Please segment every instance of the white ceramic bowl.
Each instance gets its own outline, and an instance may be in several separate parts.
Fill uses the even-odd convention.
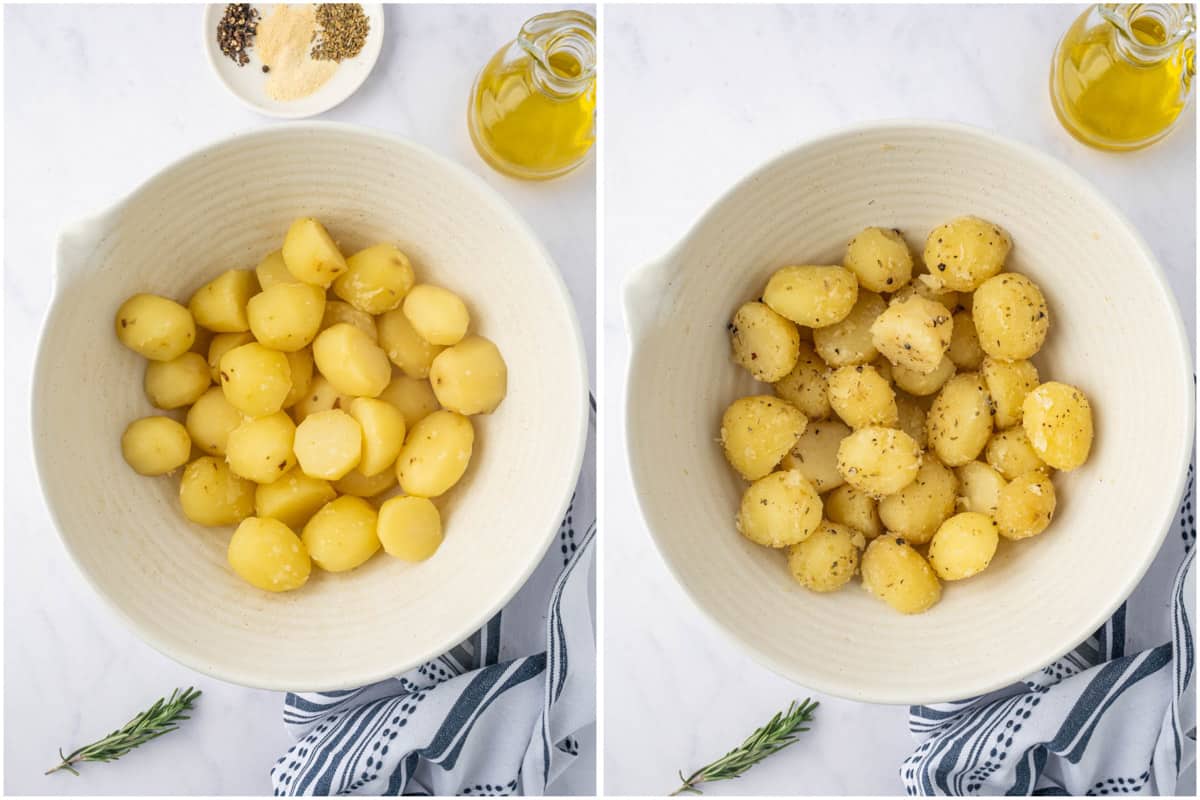
[[[190,667],[228,681],[263,688],[297,690],[345,688],[394,675],[465,640],[517,591],[551,543],[571,495],[584,451],[587,422],[586,372],[580,332],[566,289],[549,255],[515,212],[478,177],[419,146],[365,129],[321,122],[270,128],[220,142],[166,168],[112,209],[63,233],[59,243],[54,297],[44,325],[34,378],[33,437],[42,489],[68,550],[92,584],[149,644]],[[155,412],[141,390],[145,360],[117,344],[112,327],[117,306],[136,291],[159,293],[182,300],[223,269],[251,267],[279,245],[290,221],[301,215],[317,216],[348,251],[379,241],[395,241],[411,257],[420,279],[458,290],[470,305],[473,329],[496,341],[509,367],[508,397],[494,415],[475,418],[477,437],[472,463],[461,483],[441,501],[447,538],[433,559],[413,566],[381,554],[356,571],[337,575],[316,571],[304,589],[276,596],[258,591],[234,576],[224,558],[231,530],[195,527],[180,515],[177,477],[146,478],[134,474],[121,459],[119,436],[130,420]]]
[[[665,259],[636,273],[626,286],[626,308],[633,349],[627,394],[628,446],[631,470],[645,520],[667,565],[704,613],[761,663],[798,683],[847,698],[882,703],[918,703],[961,698],[998,688],[1042,667],[1089,636],[1130,593],[1158,550],[1181,494],[1192,441],[1193,409],[1190,349],[1175,301],[1149,249],[1124,218],[1081,177],[1043,154],[980,130],[938,123],[886,123],[849,130],[801,146],[751,174],[715,204]],[[808,592],[791,579],[782,555],[752,544],[737,534],[732,523],[744,485],[726,464],[717,439],[721,413],[737,397],[765,389],[731,362],[726,324],[739,304],[758,296],[772,271],[789,263],[839,263],[850,236],[869,225],[901,228],[918,253],[931,227],[961,214],[975,214],[1005,226],[1015,243],[1007,268],[1028,274],[1044,289],[1053,315],[1048,342],[1035,361],[1043,376],[1079,385],[1095,408],[1096,440],[1086,467],[1054,476],[1060,504],[1052,528],[1030,541],[1003,544],[989,569],[976,578],[946,586],[942,601],[925,615],[901,616],[863,590],[857,582],[829,596]]]

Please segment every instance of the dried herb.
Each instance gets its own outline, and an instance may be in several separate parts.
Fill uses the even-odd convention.
[[[355,57],[360,53],[370,32],[369,21],[360,4],[338,3],[316,5],[316,19],[319,27],[314,36],[314,45],[310,56],[315,60],[326,60],[338,62]]]
[[[222,53],[240,66],[245,66],[249,61],[247,50],[252,47],[257,30],[259,14],[251,5],[244,4],[227,4],[222,18],[217,27],[217,40]]]

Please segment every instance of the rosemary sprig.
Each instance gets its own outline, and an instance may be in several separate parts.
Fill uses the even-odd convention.
[[[179,721],[189,719],[185,712],[191,710],[193,702],[201,695],[201,691],[188,686],[185,690],[175,689],[168,698],[160,698],[147,710],[138,714],[124,726],[104,738],[80,748],[68,755],[59,750],[61,762],[44,773],[48,775],[64,769],[78,776],[80,774],[73,766],[84,761],[109,762],[117,759],[143,744],[176,729]]]
[[[688,794],[703,794],[697,784],[737,778],[761,761],[796,741],[796,734],[810,729],[802,726],[813,720],[813,712],[819,704],[807,699],[800,704],[793,700],[786,711],[776,713],[767,724],[759,728],[739,746],[721,758],[701,768],[688,777],[678,773],[683,784],[670,795]]]

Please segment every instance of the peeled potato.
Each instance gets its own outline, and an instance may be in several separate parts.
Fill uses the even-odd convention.
[[[1056,469],[1067,471],[1081,466],[1088,458],[1094,434],[1091,407],[1085,395],[1076,387],[1057,382],[1046,382],[1027,394],[1022,405],[1022,420],[1023,428],[1035,452],[1047,464]]]
[[[993,431],[991,412],[987,391],[978,373],[962,373],[951,378],[934,400],[927,415],[927,430],[929,446],[947,466],[957,467],[976,459],[983,450]]]
[[[821,524],[822,504],[817,491],[800,473],[793,471],[778,471],[757,480],[744,492],[736,522],[737,529],[743,536],[759,545],[780,548],[803,541]]]
[[[727,460],[746,480],[752,481],[767,476],[792,447],[806,427],[807,420],[803,413],[782,399],[768,396],[753,396],[737,399],[724,411],[720,431],[720,438]]]
[[[314,413],[306,417],[296,429],[294,440],[294,452],[302,471],[311,477],[327,480],[338,480],[358,465],[362,457],[363,439],[362,428],[354,418],[344,411],[334,409]]]
[[[297,351],[309,345],[317,334],[323,321],[326,300],[324,292],[318,287],[300,283],[275,285],[252,297],[247,306],[247,314],[251,331],[259,342],[273,349],[286,352]]]
[[[414,271],[406,255],[393,245],[384,243],[361,250],[346,259],[347,270],[334,281],[332,288],[336,295],[354,307],[370,314],[375,315],[398,308],[414,283]]]
[[[334,409],[347,410],[354,397],[340,393],[323,375],[317,374],[312,378],[307,391],[291,408],[291,414],[297,424],[302,423],[308,416],[321,411],[328,411]]]
[[[152,416],[136,420],[125,429],[121,439],[123,458],[138,474],[150,476],[166,474],[182,466],[187,462],[191,449],[191,440],[185,427],[173,419],[163,416]]]
[[[280,283],[294,283],[298,281],[288,270],[282,256],[282,251],[277,250],[267,254],[254,270],[260,286],[263,290]]]
[[[474,429],[469,418],[449,410],[440,410],[432,413],[416,424],[408,434],[403,447],[396,461],[396,468],[399,484],[406,494],[424,497],[436,497],[442,495],[459,481],[469,465],[474,445]]]
[[[938,392],[956,372],[956,364],[947,356],[943,356],[937,367],[932,372],[921,372],[902,365],[895,365],[892,369],[892,373],[896,386],[914,396],[927,396]]]
[[[841,442],[851,434],[851,429],[839,420],[830,419],[811,423],[803,431],[789,452],[783,457],[780,468],[799,472],[814,485],[818,492],[826,492],[843,484],[844,480],[838,469],[838,452]]]
[[[843,484],[827,494],[824,499],[824,513],[829,521],[846,526],[863,534],[868,540],[884,533],[884,528],[878,512],[878,504],[874,497],[848,484]]]
[[[404,443],[406,428],[403,414],[394,406],[382,400],[362,397],[351,401],[348,412],[359,424],[363,433],[362,455],[357,469],[366,478],[383,472],[393,465]]]
[[[892,426],[898,423],[898,413],[894,392],[889,384],[871,365],[861,365],[841,367],[832,371],[828,378],[830,404],[839,417],[853,428],[861,428],[869,425]]]
[[[995,516],[999,500],[1000,493],[1007,484],[1003,476],[988,464],[978,461],[973,461],[957,468],[956,472],[960,485],[960,496],[957,503],[962,510]]]
[[[293,446],[296,426],[286,413],[280,411],[263,417],[246,419],[241,425],[229,434],[226,451],[226,459],[235,474],[261,484],[274,482],[295,465]]]
[[[785,267],[775,272],[769,280],[763,295],[763,302],[776,312],[800,325],[819,328],[840,322],[848,316],[857,300],[858,282],[854,274],[842,266],[817,266],[805,265]]]
[[[255,514],[259,517],[267,517],[279,520],[294,530],[301,530],[314,513],[336,497],[336,492],[327,481],[306,475],[298,467],[294,467],[272,482],[258,485],[255,490]]]
[[[430,381],[411,378],[401,372],[394,372],[391,382],[378,397],[397,407],[404,415],[406,428],[410,428],[426,416],[440,407]]]
[[[731,338],[733,360],[758,380],[765,382],[775,382],[787,375],[795,365],[798,356],[800,340],[796,325],[760,302],[747,302],[737,310],[729,327]]]
[[[867,363],[875,359],[878,353],[872,338],[871,327],[877,317],[887,309],[887,303],[878,294],[860,289],[856,300],[848,315],[839,322],[812,331],[815,350],[829,366],[836,367]]]
[[[1029,360],[1005,361],[986,356],[982,362],[980,372],[984,380],[995,411],[994,421],[996,428],[1001,430],[1009,428],[1020,423],[1022,419],[1022,405],[1027,394],[1039,385],[1039,376],[1036,368]]]
[[[314,359],[310,348],[305,348],[297,351],[285,353],[289,366],[292,385],[283,405],[284,409],[290,409],[303,399],[311,389],[314,373]]]
[[[484,337],[473,335],[464,338],[456,344],[448,347],[436,356],[430,368],[429,380],[435,395],[441,406],[464,415],[491,414],[499,405],[507,393],[507,366],[496,345]]]
[[[288,360],[283,353],[267,348],[261,344],[252,342],[229,351],[222,356],[220,363],[220,375],[221,387],[227,400],[246,415],[255,417],[273,414],[281,409],[291,390],[292,385]]]
[[[928,552],[929,564],[941,580],[959,580],[978,574],[988,566],[997,548],[999,539],[996,520],[984,514],[975,512],[964,512],[953,516],[943,522],[932,537]]]
[[[439,512],[432,502],[425,498],[403,496],[389,499],[380,506],[378,521],[378,535],[385,551],[390,555],[406,561],[415,562],[426,560],[435,553],[443,540],[442,526]]]
[[[254,272],[249,270],[228,270],[195,292],[189,302],[189,309],[196,323],[211,331],[218,332],[242,332],[250,329],[246,311],[248,301],[260,289]]]
[[[844,259],[845,267],[856,274],[860,286],[875,292],[894,292],[911,280],[913,267],[912,255],[899,230],[874,227],[869,227],[860,232],[849,242]]]
[[[972,314],[981,348],[990,356],[1009,361],[1028,359],[1039,351],[1046,338],[1050,322],[1047,303],[1039,287],[1028,277],[1013,273],[1004,273],[987,280],[975,293]]]
[[[969,311],[959,311],[953,314],[953,327],[951,339],[947,353],[948,358],[957,368],[965,370],[977,370],[981,367],[985,354],[981,346],[972,315]]]
[[[431,344],[419,335],[402,310],[397,309],[379,316],[376,322],[378,331],[378,344],[385,352],[388,358],[408,376],[415,379],[427,378],[433,361],[444,347]]]
[[[896,400],[898,415],[898,428],[912,437],[923,450],[927,447],[926,412],[917,400],[902,392],[896,392]]]
[[[366,498],[375,497],[393,488],[397,483],[396,471],[392,469],[387,469],[372,476],[366,476],[358,469],[354,469],[333,483],[333,488],[340,494]]]
[[[227,555],[231,568],[242,578],[259,589],[272,592],[290,591],[302,587],[307,581],[311,571],[311,560],[304,544],[290,527],[276,519],[247,518],[238,526],[230,540]]]
[[[877,497],[889,495],[899,491],[916,479],[921,463],[921,452],[915,441],[902,431],[875,426],[868,426],[853,432],[840,443],[838,450],[838,469],[846,482]]]
[[[902,489],[881,499],[878,504],[879,516],[887,530],[900,535],[912,544],[922,544],[928,542],[944,521],[955,513],[959,484],[958,479],[952,471],[930,454],[926,454],[923,458],[915,479]]]
[[[374,342],[378,343],[378,330],[376,321],[372,315],[360,310],[345,302],[338,300],[326,300],[322,319],[318,333],[340,323],[347,323],[359,328]]]
[[[1009,235],[997,225],[974,216],[965,216],[936,227],[929,235],[924,252],[924,260],[937,284],[958,292],[973,292],[985,281],[1000,272],[1012,245]]]
[[[239,426],[245,418],[244,414],[227,400],[221,388],[214,386],[205,391],[195,402],[188,411],[186,417],[186,428],[196,447],[208,454],[225,456],[227,441],[231,432]]]
[[[1015,540],[1027,538],[1043,532],[1051,523],[1056,506],[1056,494],[1049,476],[1042,471],[1036,470],[1017,477],[1000,491],[995,517],[1000,534],[1006,538]]]
[[[193,403],[211,386],[210,370],[204,356],[194,352],[187,352],[169,361],[147,361],[143,385],[147,397],[155,407],[166,410],[184,407]]]
[[[459,296],[443,288],[427,284],[421,284],[413,287],[404,298],[402,307],[404,315],[421,338],[433,345],[449,346],[455,344],[465,336],[470,319],[466,305]]]
[[[255,484],[234,474],[223,460],[206,455],[191,462],[184,470],[180,485],[180,500],[183,513],[188,519],[201,525],[217,527],[237,524],[254,513]]]
[[[148,294],[137,294],[127,300],[118,309],[114,323],[117,337],[121,344],[153,361],[171,361],[191,349],[196,337],[195,321],[187,308],[167,298]]]
[[[882,314],[872,323],[871,332],[876,349],[894,365],[907,367],[917,372],[926,373],[935,371],[941,363],[951,341],[953,324],[950,312],[940,303],[915,295],[905,300],[894,300]]]
[[[379,549],[380,543],[377,533],[377,511],[368,503],[359,497],[343,496],[332,501],[316,512],[303,529],[302,540],[315,564],[329,572],[342,572],[356,568],[371,558]]]
[[[304,283],[327,288],[334,280],[348,269],[345,259],[329,234],[321,223],[312,218],[301,218],[293,222],[286,234],[281,254],[287,269],[295,279]]]
[[[220,374],[220,361],[227,352],[241,346],[256,341],[250,332],[240,332],[238,333],[223,333],[213,336],[207,349],[207,361],[212,382],[219,385],[221,381]]]
[[[321,332],[313,343],[313,354],[317,368],[339,392],[356,397],[377,397],[391,380],[391,366],[385,353],[360,329],[352,325],[341,323]]]
[[[1030,443],[1024,429],[1017,427],[995,433],[986,445],[985,454],[987,462],[1007,480],[1011,480],[1029,471],[1040,469],[1045,470],[1047,465],[1040,459]]]
[[[831,411],[828,393],[827,366],[815,352],[812,345],[806,342],[799,342],[797,360],[792,370],[774,385],[776,394],[799,409],[809,418],[814,420],[827,418]]]
[[[796,581],[810,590],[818,592],[830,592],[838,589],[849,581],[858,569],[860,554],[866,543],[862,533],[835,523],[824,521],[809,537],[790,547],[788,557],[789,570]]]
[[[923,612],[934,605],[941,597],[941,585],[931,566],[914,548],[902,539],[888,535],[878,537],[869,543],[861,559],[861,570],[863,587],[901,613],[912,614]]]

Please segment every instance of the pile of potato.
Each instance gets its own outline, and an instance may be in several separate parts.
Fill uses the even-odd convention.
[[[442,287],[417,283],[409,259],[392,244],[375,245],[345,258],[320,222],[305,217],[291,224],[281,250],[271,253],[253,270],[228,270],[195,292],[186,307],[162,296],[139,294],[128,299],[116,313],[115,328],[119,342],[148,359],[144,381],[145,395],[156,409],[186,411],[183,422],[166,414],[146,417],[129,424],[120,440],[125,461],[141,475],[164,475],[183,467],[179,492],[182,511],[189,520],[205,526],[238,526],[229,543],[228,560],[235,573],[256,587],[276,593],[301,587],[309,578],[312,563],[332,573],[355,569],[382,548],[394,557],[416,562],[430,557],[443,541],[441,514],[432,501],[457,484],[467,468],[475,445],[471,415],[492,413],[507,394],[507,368],[493,342],[468,332],[471,318],[462,299]]]
[[[728,462],[748,482],[735,523],[742,536],[765,547],[787,548],[790,573],[805,587],[820,592],[836,591],[860,571],[864,587],[902,613],[920,613],[939,601],[942,582],[972,577],[989,566],[1001,538],[1018,541],[1044,532],[1057,506],[1051,470],[1072,470],[1086,462],[1094,435],[1090,404],[1079,388],[1042,380],[1030,359],[1043,346],[1051,320],[1041,289],[1026,276],[1003,271],[1012,240],[998,225],[971,216],[944,223],[929,234],[920,266],[899,231],[869,227],[849,241],[842,266],[787,266],[771,275],[760,300],[742,304],[729,325],[734,360],[758,380],[773,385],[774,393],[739,398],[724,412],[719,436]]]

